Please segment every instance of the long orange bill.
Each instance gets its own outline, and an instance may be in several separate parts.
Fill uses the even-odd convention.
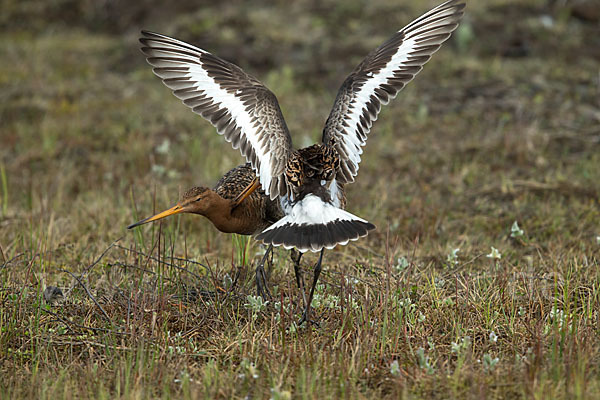
[[[133,224],[129,225],[127,228],[129,229],[154,221],[173,215],[183,212],[185,210],[179,205],[175,205],[175,206],[171,208],[153,216],[142,220]]]
[[[245,199],[253,193],[260,185],[258,178],[254,178],[250,185],[247,186],[234,200],[234,208],[238,206]]]

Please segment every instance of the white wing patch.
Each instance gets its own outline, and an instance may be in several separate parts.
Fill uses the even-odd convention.
[[[291,139],[275,96],[258,81],[248,75],[238,67],[187,43],[159,34],[144,31],[140,40],[143,45],[142,50],[153,70],[173,92],[181,100],[196,113],[209,120],[234,148],[238,149],[256,171],[263,190],[273,199],[280,194],[279,182],[283,179],[282,173],[291,147]]]
[[[382,104],[386,104],[397,95],[400,90],[417,75],[424,65],[456,28],[463,13],[464,4],[454,0],[450,0],[431,10],[407,25],[367,57],[347,79],[341,87],[323,132],[323,142],[328,143],[333,140],[341,156],[340,177],[342,183],[352,182],[357,173],[366,139],[372,125],[377,118]]]
[[[196,88],[215,103],[218,107],[227,109],[231,115],[237,126],[241,128],[242,135],[246,138],[254,150],[260,162],[258,174],[261,185],[266,193],[270,193],[270,185],[272,180],[271,171],[271,161],[267,147],[260,143],[257,130],[252,121],[251,115],[240,98],[226,90],[222,89],[217,82],[207,74],[200,64],[196,65],[193,64],[189,66],[189,71],[185,76],[191,80]],[[240,148],[240,143],[232,143],[234,149]],[[184,100],[186,99],[182,96],[177,96]],[[237,90],[236,93],[241,92],[241,90]],[[220,135],[224,132],[218,132]]]
[[[364,112],[368,103],[376,88],[388,83],[388,80],[393,77],[395,71],[401,69],[403,64],[409,60],[409,54],[415,50],[416,40],[412,38],[408,40],[405,40],[398,50],[384,68],[376,74],[369,73],[370,79],[366,81],[362,87],[356,94],[350,112],[347,116],[347,120],[349,124],[354,130],[346,133],[343,144],[345,149],[351,160],[357,168],[361,160],[362,148],[364,143],[358,136],[357,128],[361,123],[360,119]],[[366,122],[366,129],[369,130],[377,118],[377,114]],[[381,102],[386,105],[390,100],[385,100]]]

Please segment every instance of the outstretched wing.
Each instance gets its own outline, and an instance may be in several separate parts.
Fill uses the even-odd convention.
[[[429,11],[399,31],[377,49],[369,54],[342,84],[324,128],[322,142],[334,145],[340,156],[340,165],[336,178],[342,183],[352,183],[358,171],[362,150],[373,122],[376,120],[382,104],[386,104],[396,96],[398,92],[420,72],[423,66],[447,39],[456,28],[463,13],[464,4],[456,0],[450,0]]]
[[[291,138],[275,95],[258,80],[245,73],[242,69],[203,50],[181,41],[156,33],[142,31],[141,48],[153,70],[184,104],[213,124],[221,135],[250,162],[259,177],[263,190],[273,199],[286,193],[285,179],[283,174],[291,149]]]

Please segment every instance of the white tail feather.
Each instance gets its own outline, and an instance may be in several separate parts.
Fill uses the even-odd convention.
[[[309,251],[317,252],[324,248],[330,249],[339,244],[344,245],[350,241],[366,235],[368,231],[375,228],[371,223],[335,206],[323,201],[318,197],[311,194],[289,208],[286,216],[270,226],[257,236],[257,239],[276,246],[283,245],[286,249],[295,248],[301,251]]]
[[[311,225],[320,224],[326,224],[338,220],[354,220],[366,223],[367,221],[348,212],[323,201],[317,196],[310,194],[303,199],[292,206],[290,213],[269,227],[264,230],[267,231],[288,224],[298,225],[307,224]]]

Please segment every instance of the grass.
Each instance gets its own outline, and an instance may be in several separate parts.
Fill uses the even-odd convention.
[[[382,113],[372,130],[357,182],[348,187],[349,210],[375,223],[379,228],[365,239],[327,252],[314,303],[320,325],[309,329],[295,326],[303,306],[287,251],[275,251],[269,282],[273,300],[266,304],[256,298],[253,269],[265,251],[254,241],[218,233],[206,220],[185,215],[129,232],[124,227],[171,205],[185,188],[198,184],[210,185],[242,159],[208,124],[188,111],[153,77],[136,46],[138,27],[174,34],[236,62],[260,78],[277,94],[297,147],[318,139],[337,88],[358,61],[393,31],[425,10],[421,2],[374,2],[257,4],[224,3],[190,9],[183,6],[150,12],[120,3],[100,9],[91,4],[8,2],[3,14],[0,53],[0,96],[0,392],[2,398],[457,398],[594,398],[600,396],[599,352],[600,264],[598,59],[596,25],[572,17],[570,5],[507,1],[472,2],[460,31]],[[48,285],[62,288],[64,300],[46,303],[43,292]],[[302,265],[307,283],[317,256],[307,255]]]

